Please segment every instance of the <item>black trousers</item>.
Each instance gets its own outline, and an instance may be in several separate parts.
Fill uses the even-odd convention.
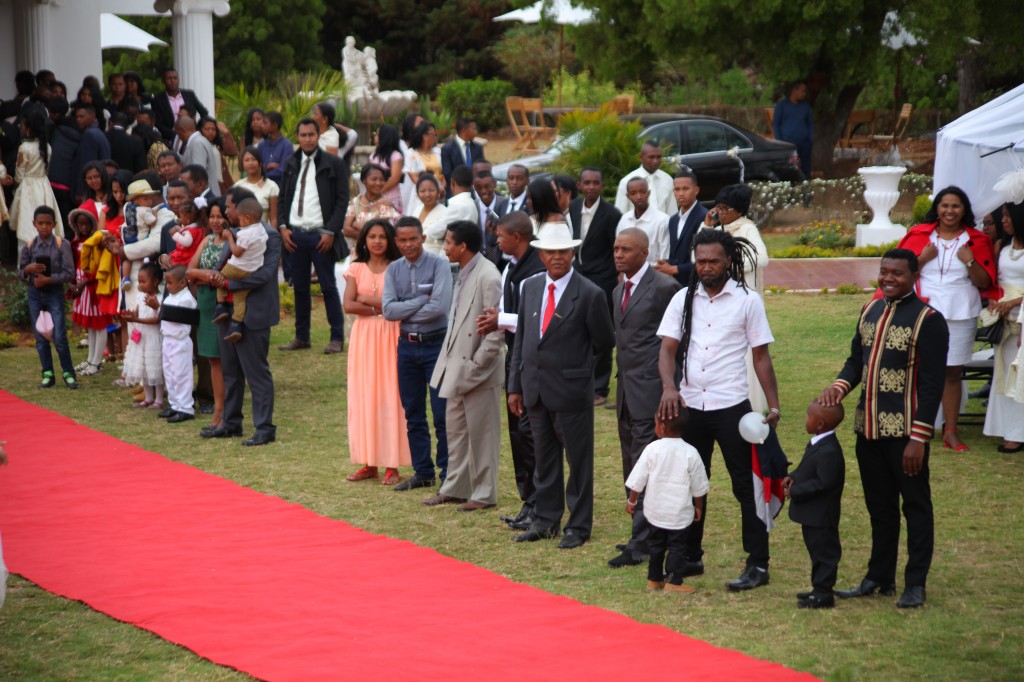
[[[650,553],[650,559],[648,569],[648,580],[660,582],[667,579],[669,583],[680,586],[683,582],[683,571],[686,561],[686,544],[689,533],[690,527],[674,530],[660,528],[647,524],[649,531],[647,542]]]
[[[564,529],[572,529],[585,539],[590,537],[593,519],[594,427],[594,412],[592,404],[578,411],[551,411],[539,399],[535,404],[527,406],[533,438],[536,461],[534,479],[536,494],[534,529],[545,531],[560,531],[562,518],[567,505],[570,513]],[[564,480],[563,451],[569,467],[569,478]]]
[[[930,492],[929,469],[929,444],[925,444],[925,457],[921,472],[913,478],[904,474],[902,466],[903,452],[910,438],[892,438],[869,441],[858,433],[856,444],[856,454],[872,530],[872,548],[866,577],[883,585],[893,584],[895,580],[901,520],[900,515],[900,499],[907,526],[908,561],[905,570],[905,587],[925,586],[934,550],[934,515]]]
[[[618,407],[618,428],[623,470],[623,480],[626,480],[646,446],[656,439],[653,415],[633,415],[624,391],[620,391],[621,396]],[[627,551],[630,551],[635,559],[641,559],[644,554],[648,553],[648,542],[650,527],[643,514],[644,493],[640,492],[632,519],[631,536],[627,544]],[[628,488],[626,494],[628,499]]]
[[[534,506],[536,501],[536,490],[534,484],[535,458],[533,440],[529,417],[525,411],[519,418],[507,408],[507,392],[506,394],[506,407],[510,442],[514,472],[518,492],[521,500],[525,503]],[[509,373],[509,365],[511,357],[511,347],[506,357],[506,378]]]
[[[684,433],[684,439],[698,450],[709,479],[711,475],[711,455],[716,441],[721,451],[731,479],[733,494],[739,503],[741,512],[743,549],[748,553],[747,565],[767,569],[769,561],[769,542],[767,529],[763,521],[757,517],[754,497],[751,444],[742,439],[739,433],[739,420],[752,409],[748,399],[736,405],[725,409],[703,411],[689,408],[689,421]],[[702,519],[693,523],[687,542],[687,561],[700,561],[703,555],[702,542],[704,525],[708,514],[709,496]]]
[[[839,562],[842,555],[842,549],[839,536],[838,527],[817,527],[802,525],[802,532],[805,544],[811,559],[811,582],[815,593],[832,594],[836,582]]]
[[[251,405],[255,431],[267,434],[276,434],[276,427],[273,423],[274,395],[273,379],[268,360],[270,329],[247,329],[241,341],[235,344],[223,340],[223,336],[227,334],[228,322],[219,323],[221,361],[225,387],[224,425],[230,429],[241,428],[244,417],[242,410],[246,385],[250,388],[252,395]]]
[[[613,348],[609,347],[608,349],[595,354],[594,376],[595,382],[595,396],[608,397],[610,390],[610,383],[613,367]],[[612,308],[611,291],[604,291],[608,304],[609,313],[612,314]]]

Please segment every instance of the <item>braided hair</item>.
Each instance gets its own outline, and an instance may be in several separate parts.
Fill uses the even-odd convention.
[[[756,249],[750,241],[741,237],[735,237],[724,230],[710,229],[699,229],[693,240],[693,251],[695,255],[697,247],[715,244],[721,245],[726,257],[730,262],[726,272],[727,277],[736,281],[740,287],[746,290],[744,275],[744,262],[756,263],[757,254]],[[687,381],[687,359],[691,336],[693,299],[700,280],[696,267],[691,269],[689,281],[684,300],[682,337],[680,343],[680,359],[684,381]]]

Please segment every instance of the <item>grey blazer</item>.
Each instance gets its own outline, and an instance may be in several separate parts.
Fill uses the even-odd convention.
[[[542,301],[545,295],[546,277],[538,276],[524,280],[518,315],[518,323],[508,381],[508,392],[522,394],[527,408],[542,399],[545,407],[552,411],[577,411],[593,407],[594,394],[594,354],[613,347],[614,336],[605,293],[574,270],[544,336],[540,337]]]
[[[654,418],[661,397],[661,385],[658,367],[661,339],[656,335],[664,313],[673,296],[682,288],[674,278],[649,267],[639,282],[633,289],[624,313],[621,307],[625,284],[619,283],[612,292],[612,305],[618,373],[617,378],[617,411],[621,413],[624,405],[628,405],[629,414],[636,419]]]
[[[262,227],[269,233],[262,267],[250,276],[240,280],[229,281],[229,290],[249,289],[244,322],[246,328],[256,330],[269,328],[279,323],[280,310],[278,280],[278,266],[281,258],[282,240],[278,232],[263,222]]]

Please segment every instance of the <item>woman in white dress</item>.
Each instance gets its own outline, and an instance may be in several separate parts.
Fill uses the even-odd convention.
[[[944,316],[949,330],[949,342],[945,380],[942,401],[943,441],[946,448],[961,452],[970,449],[958,439],[957,422],[961,407],[963,366],[971,359],[982,297],[990,298],[995,295],[996,268],[990,240],[981,232],[973,228],[975,219],[968,197],[962,189],[952,186],[937,191],[924,223],[911,227],[898,245],[918,255],[920,267],[917,288],[918,295]]]
[[[406,155],[407,161],[406,170],[413,183],[418,183],[420,174],[426,171],[431,172],[440,183],[441,188],[445,190],[445,181],[442,172],[440,149],[437,145],[438,136],[434,124],[429,121],[424,121],[417,127],[412,139],[414,145]]]
[[[253,193],[259,201],[263,209],[263,221],[269,225],[276,225],[277,207],[280,190],[278,184],[264,176],[262,156],[257,147],[251,146],[243,150],[241,157],[241,162],[244,175],[234,186],[243,188]]]
[[[1015,399],[1018,369],[1013,366],[1021,336],[1021,325],[1017,322],[1024,297],[1024,203],[1006,205],[1002,212],[1002,226],[1004,235],[998,255],[998,285],[1003,291],[1003,296],[998,302],[990,303],[988,310],[1004,319],[1004,329],[1002,340],[996,347],[992,386],[983,431],[984,435],[1002,438],[1004,442],[996,448],[1002,453],[1015,453],[1024,450],[1024,396]]]
[[[414,138],[417,129],[424,119],[417,113],[410,113],[405,116],[401,128],[400,143],[399,147],[404,159],[403,172],[405,176],[404,181],[400,183],[401,195],[403,209],[414,199],[416,191],[416,179],[410,175],[410,153],[414,148]]]
[[[340,135],[334,124],[336,113],[334,106],[327,102],[318,102],[312,109],[312,118],[320,128],[319,145],[322,150],[333,155],[337,155],[341,145],[340,140]]]
[[[417,217],[423,226],[426,237],[424,248],[434,254],[443,255],[444,234],[446,230],[447,220],[447,209],[441,202],[441,190],[439,181],[434,175],[428,172],[419,173],[419,180],[416,186],[416,195],[411,201],[409,208],[405,214]]]
[[[54,234],[63,236],[64,230],[59,208],[47,176],[47,169],[50,152],[46,132],[47,113],[41,104],[30,104],[20,118],[20,131],[22,140],[19,146],[14,178],[17,186],[10,209],[10,226],[17,234],[19,253],[37,234],[33,221],[34,210],[41,205],[47,205],[56,211],[56,223]]]

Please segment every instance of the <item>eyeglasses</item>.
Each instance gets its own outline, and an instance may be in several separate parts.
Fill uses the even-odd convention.
[[[983,220],[983,225],[986,226],[993,226],[995,225],[995,221],[991,219],[987,219]]]
[[[718,204],[714,207],[716,212],[720,214],[728,212],[733,210],[733,208],[727,205],[723,204]]]

